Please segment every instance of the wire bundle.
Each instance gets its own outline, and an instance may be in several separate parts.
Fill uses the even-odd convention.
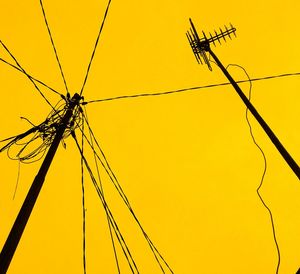
[[[37,126],[30,122],[27,118],[21,117],[30,123],[33,127],[25,132],[24,133],[1,140],[0,142],[8,142],[0,149],[0,153],[6,150],[9,158],[13,160],[18,160],[23,163],[30,163],[38,161],[43,157],[48,148],[51,144],[54,138],[58,128],[61,124],[62,118],[67,110],[68,103],[64,102],[63,103],[61,99],[58,103],[43,122]],[[77,127],[81,125],[80,117],[79,113],[81,109],[80,107],[76,107],[72,118],[70,123],[67,127],[62,138],[62,142],[65,148],[64,139],[68,137]]]

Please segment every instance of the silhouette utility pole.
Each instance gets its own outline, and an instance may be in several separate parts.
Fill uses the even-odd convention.
[[[242,91],[238,85],[211,49],[209,44],[213,43],[215,46],[215,41],[221,43],[220,38],[224,39],[226,42],[226,36],[231,38],[230,34],[235,34],[236,29],[231,25],[229,30],[225,25],[225,32],[220,29],[220,33],[215,32],[214,36],[210,35],[209,39],[203,32],[203,38],[200,39],[197,32],[195,26],[190,18],[191,30],[186,34],[194,54],[198,63],[203,63],[202,60],[206,63],[209,69],[212,70],[209,59],[206,54],[208,52],[215,62],[219,67],[235,89],[238,94],[246,106],[261,126],[271,140],[286,162],[290,167],[298,178],[300,180],[300,169],[298,165],[285,148],[268,125]]]
[[[51,125],[56,128],[55,136],[42,164],[39,171],[34,180],[26,197],[12,228],[8,237],[0,254],[0,274],[4,274],[6,273],[14,254],[33,208],[43,184],[46,175],[56,152],[59,144],[63,137],[65,131],[67,127],[69,127],[71,121],[74,114],[74,108],[79,105],[81,98],[76,92],[72,98],[67,100],[66,111],[63,117],[61,117],[59,124]]]

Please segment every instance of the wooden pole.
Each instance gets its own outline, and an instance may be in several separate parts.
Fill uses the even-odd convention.
[[[58,126],[56,134],[45,158],[35,178],[25,199],[17,217],[6,241],[0,254],[0,274],[5,274],[7,271],[14,254],[24,230],[29,218],[43,184],[47,173],[60,142],[73,114],[74,107],[78,104],[81,97],[76,93],[70,101],[68,108],[59,125]]]

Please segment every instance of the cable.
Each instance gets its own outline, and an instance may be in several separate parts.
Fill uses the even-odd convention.
[[[14,192],[13,197],[13,201],[15,198],[18,187],[20,176],[21,161],[19,159],[18,164],[18,170],[16,183]]]
[[[255,138],[251,124],[249,118],[249,110],[247,107],[246,110],[245,115],[247,123],[249,127],[251,137],[255,145],[259,150],[263,158],[264,163],[264,167],[261,179],[259,184],[256,190],[258,196],[261,202],[268,212],[270,219],[271,222],[273,239],[275,244],[278,257],[277,265],[275,274],[278,274],[279,272],[280,265],[281,259],[280,251],[277,239],[274,220],[272,212],[270,208],[266,203],[263,198],[260,192],[260,190],[263,185],[263,184],[267,169],[267,160],[264,152],[260,145],[257,142]],[[244,67],[241,66],[236,64],[229,64],[226,68],[226,69],[231,66],[234,66],[239,68],[243,70],[247,77],[250,85],[248,98],[250,102],[251,101],[252,93],[252,81]]]
[[[97,145],[98,149],[99,149],[104,160],[101,159],[101,158],[95,150],[85,135],[87,142],[93,151],[94,151],[97,158],[100,162],[110,179],[113,184],[114,185],[125,204],[128,208],[131,214],[136,222],[140,228],[145,238],[148,243],[153,254],[162,271],[164,272],[163,266],[159,260],[159,258],[162,260],[171,273],[173,273],[172,269],[170,267],[166,261],[150,239],[148,235],[146,233],[134,212],[125,194],[120,185],[107,160],[102,149],[101,148],[91,129],[90,125],[88,123],[85,118],[84,118],[92,135],[94,140]]]
[[[81,157],[81,177],[82,195],[82,211],[83,221],[82,225],[83,233],[83,270],[84,274],[86,274],[86,218],[85,199],[85,195],[84,176],[84,164],[83,157]],[[83,138],[84,130],[84,123],[82,123],[82,126],[81,147],[82,155],[84,152],[84,136]]]
[[[104,160],[101,160],[100,156],[95,152],[95,154],[99,160],[105,170],[111,181],[117,190],[132,216],[139,227],[151,250],[155,258],[155,259],[163,272],[164,272],[164,269],[159,259],[160,258],[164,263],[171,273],[173,273],[173,271],[164,258],[155,246],[145,231],[129,202],[129,201],[120,184],[116,176],[112,170],[109,163],[94,134],[86,118],[84,117],[83,117],[85,120],[93,138]],[[91,147],[93,151],[95,151],[94,149],[89,142],[88,142]]]
[[[49,105],[50,105],[53,110],[55,110],[53,106],[41,91],[34,81],[33,80],[22,67],[14,56],[5,45],[0,39],[0,42],[4,48],[6,50],[16,63],[17,65],[21,70],[28,78],[32,83],[36,89],[48,104]]]
[[[39,83],[40,84],[44,86],[55,93],[59,95],[63,98],[64,98],[64,95],[63,95],[54,89],[52,88],[48,85],[32,76],[26,73],[25,74],[23,70],[22,70],[16,66],[1,58],[0,57],[0,61],[10,66],[15,69],[24,74],[32,80]]]
[[[72,136],[80,153],[86,168],[91,178],[92,182],[99,197],[102,203],[110,222],[112,226],[119,243],[122,249],[123,253],[132,272],[133,273],[139,273],[136,263],[132,256],[127,244],[123,236],[107,203],[98,185],[91,169],[81,149],[77,139],[74,131],[73,130],[72,135]]]
[[[3,140],[0,140],[0,142],[7,142],[4,146],[0,148],[0,153],[6,150],[9,158],[13,160],[19,160],[23,163],[30,163],[35,162],[41,159],[44,155],[47,149],[51,144],[56,134],[58,128],[61,123],[61,121],[67,110],[69,102],[61,100],[55,105],[54,109],[49,114],[45,120],[45,121],[36,126],[33,125],[29,120],[25,118],[25,120],[29,121],[33,126],[32,128],[21,134],[7,138]],[[64,139],[68,137],[76,128],[81,126],[82,120],[79,114],[81,108],[79,106],[75,106],[74,110],[73,115],[70,122],[67,126],[65,131],[62,137],[62,142],[64,145]],[[16,152],[11,152],[12,147],[16,149]]]
[[[40,6],[42,10],[44,20],[48,31],[49,37],[51,41],[52,47],[54,51],[56,58],[61,74],[66,90],[69,95],[69,93],[67,83],[64,75],[60,60],[59,59],[58,55],[54,42],[50,29],[47,19],[43,4],[42,0],[40,0]]]
[[[103,20],[98,33],[94,47],[89,63],[87,69],[83,84],[80,92],[80,96],[81,96],[85,87],[89,74],[92,62],[93,62],[94,57],[98,44],[106,19],[109,9],[111,2],[111,0],[109,0],[107,5]]]
[[[92,147],[94,160],[97,172],[97,175],[101,191],[103,194],[103,198],[104,196],[104,192],[102,184],[102,180],[101,180],[99,168],[97,158],[95,151],[94,143],[91,132],[89,129],[90,142]],[[120,270],[119,262],[118,258],[115,244],[112,232],[112,229],[111,224],[110,224],[108,215],[106,215],[109,229],[110,237],[113,249],[114,257],[116,262],[117,270],[119,274],[121,273]],[[88,117],[87,112],[85,106],[84,109],[84,113],[86,121],[88,121]],[[85,135],[82,135],[82,139],[83,137]],[[84,134],[84,132],[81,133]]]
[[[81,103],[84,105],[92,103],[117,100],[124,99],[143,97],[158,96],[179,93],[188,92],[194,90],[210,88],[229,85],[231,84],[227,82],[226,83],[222,83],[206,85],[193,87],[186,88],[175,90],[158,92],[154,93],[145,93],[130,95],[126,95],[107,98],[99,99],[88,101]],[[256,81],[267,80],[277,78],[292,76],[300,76],[300,72],[295,72],[297,73],[288,73],[277,75],[261,77],[251,79],[236,81],[236,83],[243,83],[251,81],[252,82]]]

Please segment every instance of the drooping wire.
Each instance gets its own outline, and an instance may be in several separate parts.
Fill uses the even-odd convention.
[[[85,166],[89,174],[96,191],[106,213],[111,224],[116,237],[118,241],[132,273],[140,273],[138,269],[135,261],[124,238],[114,217],[112,213],[98,184],[90,166],[89,166],[88,162],[83,154],[76,136],[74,131],[73,133],[72,131],[72,136],[80,153],[83,160]]]
[[[88,143],[92,149],[95,153],[96,156],[100,162],[116,189],[135,221],[139,227],[151,250],[155,258],[155,259],[163,272],[164,274],[164,269],[162,263],[161,265],[161,260],[169,270],[172,274],[173,272],[171,268],[166,261],[162,255],[158,250],[150,238],[145,231],[143,227],[130,204],[130,203],[119,182],[110,165],[91,128],[88,121],[87,120],[85,116],[84,118],[85,122],[87,123],[88,129],[89,129],[97,147],[99,150],[102,157],[96,152],[89,142]]]
[[[21,70],[27,77],[32,83],[36,89],[51,108],[55,111],[55,109],[48,99],[45,96],[41,91],[38,86],[37,86],[35,82],[31,77],[31,76],[27,74],[27,73],[17,60],[15,57],[2,41],[0,39],[0,42],[3,47],[9,54],[13,59],[17,65]]]
[[[222,86],[232,85],[230,83],[226,82],[223,83],[219,83],[207,85],[192,87],[174,90],[168,91],[164,91],[153,93],[144,93],[129,95],[125,95],[119,96],[100,99],[92,100],[83,102],[83,106],[84,105],[92,103],[110,101],[124,99],[126,99],[144,97],[148,97],[166,95],[180,93],[189,92],[195,90],[210,88]],[[288,73],[277,75],[268,76],[255,78],[245,80],[235,81],[238,83],[243,83],[251,81],[251,82],[279,78],[293,76],[300,76],[300,72],[295,72],[297,73]],[[210,62],[214,62],[211,59]]]
[[[81,178],[82,196],[82,214],[83,220],[82,227],[83,237],[82,241],[83,249],[83,273],[86,274],[86,216],[85,197],[85,193],[84,174],[84,161],[82,156],[81,159]],[[84,123],[82,123],[82,129],[81,127],[82,132],[81,141],[81,147],[82,155],[84,152],[84,135],[83,137],[84,131]]]
[[[278,274],[280,266],[281,258],[279,245],[277,239],[275,227],[274,218],[271,210],[264,200],[262,195],[261,195],[260,191],[263,185],[267,169],[267,161],[266,156],[263,150],[259,144],[258,144],[254,135],[253,131],[249,117],[249,110],[247,107],[246,110],[245,115],[247,123],[249,127],[251,137],[255,145],[259,150],[263,158],[264,164],[263,172],[261,178],[260,182],[256,190],[258,196],[261,202],[265,208],[268,212],[270,219],[272,230],[273,239],[275,244],[278,258],[276,269],[276,274]],[[249,89],[248,98],[250,102],[252,98],[252,80],[251,80],[249,75],[245,69],[245,68],[239,65],[235,64],[229,64],[226,68],[226,69],[230,67],[230,66],[234,66],[239,68],[243,70],[249,81],[250,86]]]
[[[56,58],[60,71],[62,77],[66,90],[67,93],[69,93],[68,87],[67,84],[62,67],[57,51],[52,35],[48,22],[45,11],[42,0],[40,0],[40,6],[42,10],[44,20],[48,31],[49,37],[51,41],[52,47],[54,51]]]
[[[17,70],[23,74],[24,74],[32,80],[42,85],[47,88],[51,91],[59,95],[61,96],[59,97],[65,98],[63,94],[60,93],[48,85],[34,77],[26,73],[18,67],[1,58],[0,57],[0,61],[8,65]]]
[[[104,196],[104,192],[101,179],[100,174],[98,163],[93,140],[91,131],[89,129],[89,134],[91,146],[92,147],[93,155],[97,173],[97,177],[99,182],[100,189],[103,194],[103,198]],[[120,270],[119,262],[117,253],[114,238],[112,232],[112,226],[109,220],[109,216],[106,214],[109,230],[114,256],[117,268],[117,270],[119,274],[121,273]],[[87,112],[85,106],[84,107],[84,113],[86,121],[88,121],[88,117]],[[85,137],[83,136],[84,132],[82,132],[82,138]]]
[[[109,9],[110,8],[111,0],[109,0],[107,5],[106,8],[104,16],[98,33],[94,47],[92,53],[87,69],[83,83],[80,93],[80,97],[81,96],[85,87],[89,74],[90,70],[95,54],[99,41],[104,25],[106,20]]]
[[[14,201],[17,191],[20,177],[21,161],[19,159],[18,164],[18,170],[16,182],[15,188],[13,196],[13,199]]]

